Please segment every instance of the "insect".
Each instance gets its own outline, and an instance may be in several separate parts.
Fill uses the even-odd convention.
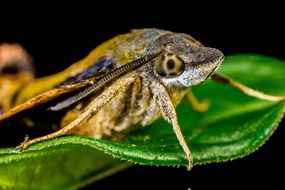
[[[61,128],[53,133],[23,142],[19,147],[23,150],[33,144],[52,139],[68,134],[72,134],[97,138],[107,138],[112,139],[126,133],[137,124],[145,126],[153,122],[161,116],[172,125],[175,134],[188,160],[188,170],[192,169],[193,163],[192,155],[178,123],[175,108],[185,96],[196,111],[205,111],[208,106],[208,102],[198,102],[190,88],[201,84],[209,78],[217,82],[233,86],[251,96],[270,101],[281,101],[284,97],[272,96],[259,92],[231,79],[214,73],[223,61],[224,57],[223,53],[216,49],[203,46],[202,44],[190,36],[185,34],[156,29],[138,29],[126,34],[119,35],[95,48],[88,56],[59,73],[54,75],[38,79],[31,80],[23,85],[19,91],[14,95],[10,108],[0,116],[0,121],[3,122],[27,110],[40,105],[47,105],[47,112],[55,112],[63,111],[64,113],[58,124]]]

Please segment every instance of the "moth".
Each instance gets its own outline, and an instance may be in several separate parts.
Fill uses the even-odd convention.
[[[250,88],[234,80],[215,73],[224,60],[224,56],[222,52],[214,48],[206,47],[189,35],[156,29],[138,29],[126,34],[119,35],[105,42],[97,47],[86,57],[59,73],[47,77],[36,79],[32,78],[23,84],[17,93],[12,93],[4,113],[0,115],[0,122],[4,122],[17,115],[34,107],[47,104],[46,112],[65,112],[58,124],[61,129],[48,135],[25,141],[19,146],[23,150],[27,149],[30,145],[69,134],[91,137],[99,139],[104,138],[112,139],[128,132],[136,125],[145,126],[153,122],[162,116],[167,121],[171,123],[175,134],[189,162],[187,167],[189,171],[193,166],[193,160],[191,152],[188,146],[189,141],[183,134],[179,126],[175,108],[185,96],[196,111],[205,111],[209,105],[207,102],[198,102],[191,90],[192,87],[202,84],[208,79],[234,87],[251,96],[261,99],[272,101],[282,101],[283,97],[268,95]]]

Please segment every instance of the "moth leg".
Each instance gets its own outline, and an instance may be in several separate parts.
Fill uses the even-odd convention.
[[[279,96],[275,96],[263,93],[253,89],[232,79],[228,78],[227,77],[216,74],[214,74],[213,76],[212,74],[212,79],[217,82],[222,84],[226,84],[238,89],[239,90],[250,96],[260,99],[265,100],[276,102],[280,101],[284,101],[284,97]]]
[[[193,160],[192,155],[188,146],[183,135],[179,125],[178,122],[176,113],[174,105],[173,105],[170,97],[164,86],[158,82],[156,82],[155,85],[155,98],[158,103],[159,106],[162,113],[163,118],[167,121],[171,123],[173,127],[173,129],[180,144],[184,151],[189,162],[188,165],[187,170],[191,170],[193,166]]]
[[[186,95],[187,100],[195,111],[199,112],[203,112],[207,111],[210,105],[210,101],[209,99],[205,99],[201,101],[199,101],[195,95],[193,93],[192,89],[189,89],[189,90]]]
[[[91,101],[80,116],[71,122],[61,129],[53,133],[37,138],[23,142],[20,146],[20,149],[23,150],[27,148],[29,146],[33,144],[49,140],[65,135],[70,131],[81,124],[81,123],[86,121],[92,117],[94,115],[105,105],[121,92],[123,92],[134,82],[136,78],[135,74],[131,74],[129,75],[116,81],[109,87],[98,96]]]

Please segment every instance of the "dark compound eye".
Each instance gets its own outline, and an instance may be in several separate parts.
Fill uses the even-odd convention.
[[[169,59],[167,62],[167,67],[170,71],[171,70],[175,68],[175,63],[173,59]]]
[[[162,55],[160,58],[156,59],[155,66],[155,70],[157,73],[158,74],[163,77],[174,77],[178,76],[184,71],[185,65],[183,61],[178,57],[176,55],[170,54],[164,54],[166,55]]]

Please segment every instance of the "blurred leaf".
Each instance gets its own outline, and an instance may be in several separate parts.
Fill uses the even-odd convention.
[[[165,166],[186,166],[187,160],[172,130],[171,126],[160,119],[151,125],[133,132],[127,138],[120,142],[97,140],[79,137],[64,137],[34,145],[28,150],[23,153],[19,153],[13,148],[0,150],[0,187],[10,189],[74,189],[114,173],[130,165],[131,164],[111,158],[113,157],[141,164]],[[187,102],[183,101],[177,108],[179,120],[184,134],[193,153],[195,165],[213,162],[218,162],[230,160],[245,156],[258,149],[273,133],[284,114],[285,108],[285,103],[272,103],[256,99],[248,96],[231,87],[208,81],[204,85],[194,88],[194,93],[201,99],[207,98],[211,100],[211,107],[207,112],[203,113],[194,112]],[[275,95],[285,95],[285,65],[283,61],[268,57],[256,55],[237,55],[227,57],[219,72],[258,90]]]

